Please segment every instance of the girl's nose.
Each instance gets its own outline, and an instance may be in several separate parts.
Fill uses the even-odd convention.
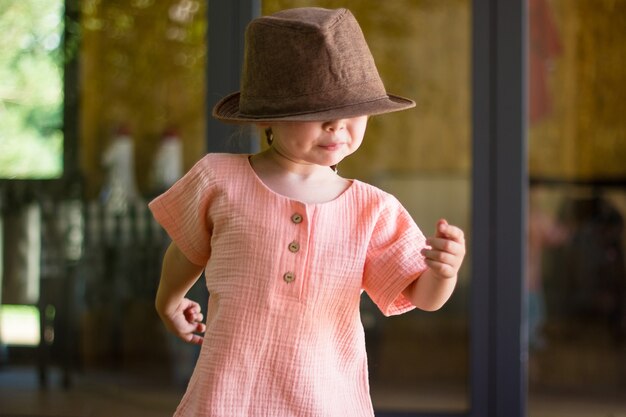
[[[337,119],[339,120],[334,120],[325,122],[323,127],[326,131],[333,132],[344,129],[345,127],[345,119]]]

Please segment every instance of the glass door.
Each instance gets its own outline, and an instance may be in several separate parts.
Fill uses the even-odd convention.
[[[624,70],[626,62],[625,1],[599,0],[593,2],[577,0],[529,0],[528,118],[529,146],[528,260],[527,269],[529,344],[529,416],[534,417],[546,415],[546,411],[573,404],[582,415],[621,415],[626,412],[626,271],[625,267],[626,239],[624,224],[626,213],[626,135]]]
[[[397,196],[426,235],[431,235],[440,217],[463,228],[469,237],[471,194],[471,133],[470,90],[471,2],[467,0],[439,1],[395,1],[389,2],[268,0],[262,2],[263,15],[286,8],[308,6],[349,8],[360,23],[388,91],[413,98],[417,101],[417,109],[393,114],[373,117],[369,124],[364,143],[357,153],[341,163],[339,169],[342,176],[361,179]],[[468,300],[471,281],[468,255],[453,298],[439,311],[432,313],[417,311],[386,319],[365,295],[362,301],[362,318],[366,333],[370,372],[371,392],[377,415],[388,412],[403,412],[412,415],[435,412],[464,413],[469,409],[469,386]]]

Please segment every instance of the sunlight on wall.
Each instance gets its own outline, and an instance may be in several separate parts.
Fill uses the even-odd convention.
[[[0,341],[4,344],[8,345],[27,346],[34,346],[39,345],[40,339],[39,325],[40,326],[39,312],[36,306],[22,305],[0,305]]]

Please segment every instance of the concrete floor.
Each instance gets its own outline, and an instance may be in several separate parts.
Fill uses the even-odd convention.
[[[37,370],[25,367],[6,367],[0,370],[0,417],[7,417],[168,417],[172,415],[183,391],[179,389],[165,386],[147,378],[140,378],[113,373],[85,373],[73,376],[71,389],[63,389],[60,372],[54,371],[50,373],[49,382],[46,388],[40,388]]]

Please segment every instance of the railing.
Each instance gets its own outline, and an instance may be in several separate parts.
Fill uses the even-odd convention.
[[[124,346],[129,345],[124,338],[124,330],[130,306],[142,303],[150,314],[155,312],[152,306],[158,283],[162,254],[170,240],[150,214],[146,202],[138,202],[116,210],[97,201],[85,202],[79,199],[60,200],[44,199],[40,201],[33,200],[21,207],[14,206],[10,208],[13,212],[29,207],[39,213],[40,221],[29,228],[39,228],[41,240],[33,245],[41,253],[39,265],[32,265],[39,273],[37,305],[40,313],[40,343],[37,347],[37,362],[41,385],[48,384],[50,366],[59,365],[62,370],[62,384],[67,387],[71,384],[71,373],[86,361],[108,364],[120,363],[124,355]],[[10,244],[10,236],[5,236],[5,244]],[[147,350],[151,341],[143,340]]]

